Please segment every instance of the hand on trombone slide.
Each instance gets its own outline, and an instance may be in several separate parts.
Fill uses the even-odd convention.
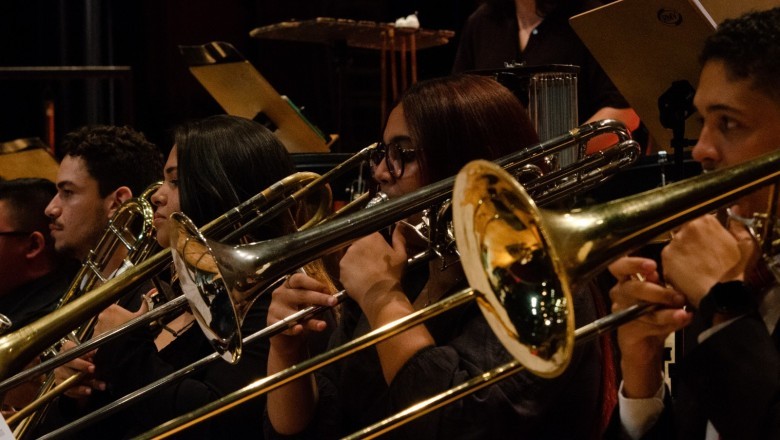
[[[106,390],[106,383],[96,378],[96,367],[93,360],[97,350],[93,350],[63,365],[54,370],[55,384],[59,384],[77,374],[81,374],[76,384],[64,391],[63,394],[74,399],[86,398],[95,390],[102,391]],[[120,326],[131,320],[148,312],[148,305],[147,301],[142,301],[138,310],[133,312],[115,304],[110,305],[99,314],[95,325],[93,334],[96,336]],[[77,345],[69,340],[64,342],[61,351],[68,351]]]
[[[73,375],[81,373],[84,377],[75,385],[64,391],[64,395],[74,399],[86,398],[92,394],[93,390],[104,391],[106,388],[106,383],[95,378],[96,368],[93,360],[96,350],[93,350],[80,357],[73,360],[59,367],[54,370],[55,379],[55,383],[58,384],[68,379]],[[66,351],[73,348],[77,345],[71,341],[65,341],[60,351]]]
[[[296,273],[287,277],[285,281],[272,292],[272,300],[268,310],[267,325],[272,325],[282,320],[304,308],[311,306],[334,307],[338,302],[326,284],[304,273]],[[316,318],[311,318],[301,323],[297,323],[282,333],[270,338],[271,344],[275,350],[285,352],[294,352],[302,348],[305,344],[305,332],[323,332],[327,327],[326,321]]]
[[[42,384],[46,376],[41,374],[30,379],[4,393],[2,397],[2,417],[7,418],[15,414],[18,410],[31,402],[35,397]],[[40,358],[36,356],[24,369],[28,369],[40,364]]]
[[[757,247],[744,226],[732,221],[727,230],[713,215],[705,215],[685,224],[674,233],[673,238],[661,252],[664,283],[660,282],[657,263],[651,259],[636,257],[623,257],[610,265],[609,270],[617,279],[617,283],[610,291],[613,313],[625,309],[639,302],[658,304],[662,307],[620,327],[618,331],[618,342],[622,356],[622,366],[624,373],[624,392],[626,397],[641,398],[653,396],[661,385],[660,375],[664,342],[668,335],[689,325],[693,318],[693,313],[684,306],[698,307],[701,300],[716,283],[744,279],[745,270],[755,259]]]
[[[94,335],[96,336],[120,326],[133,319],[146,314],[149,310],[149,304],[147,301],[143,300],[138,310],[133,312],[115,304],[110,305],[99,314],[94,331]]]

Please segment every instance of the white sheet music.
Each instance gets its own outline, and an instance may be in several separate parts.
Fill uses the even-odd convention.
[[[13,433],[10,428],[6,422],[4,417],[0,413],[0,440],[15,440]]]

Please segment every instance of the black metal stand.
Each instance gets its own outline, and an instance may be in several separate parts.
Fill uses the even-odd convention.
[[[660,115],[660,121],[664,127],[672,130],[673,136],[671,140],[671,146],[674,152],[675,180],[681,180],[685,177],[684,168],[684,151],[686,147],[695,145],[696,141],[685,138],[685,120],[696,111],[693,105],[693,98],[696,91],[691,84],[686,80],[674,81],[670,87],[659,97],[658,104]]]

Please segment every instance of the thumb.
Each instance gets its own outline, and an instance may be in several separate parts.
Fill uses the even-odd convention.
[[[728,222],[728,227],[729,231],[736,240],[739,248],[743,256],[752,255],[756,250],[758,246],[754,237],[750,232],[745,224],[741,221],[732,219],[732,220]]]
[[[740,260],[736,267],[730,272],[742,273],[755,262],[758,256],[759,246],[752,234],[748,230],[746,226],[741,221],[730,221],[728,227],[730,232],[737,242],[737,245],[741,255]],[[730,273],[732,277],[735,273]]]
[[[406,253],[406,236],[402,230],[404,226],[402,227],[398,227],[394,228],[392,238],[392,246],[394,251]],[[401,225],[405,225],[402,222]]]

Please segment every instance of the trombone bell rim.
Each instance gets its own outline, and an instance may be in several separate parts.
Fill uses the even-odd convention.
[[[174,266],[178,275],[181,289],[190,304],[190,308],[206,338],[225,361],[234,364],[240,359],[242,343],[239,315],[234,304],[230,299],[230,293],[220,267],[217,263],[211,244],[202,234],[190,219],[180,212],[172,214],[169,220],[171,235],[170,243],[175,252],[172,252]],[[202,286],[210,286],[214,289],[204,290]],[[209,283],[205,283],[203,279],[209,279]],[[225,310],[229,306],[230,311]]]
[[[457,245],[464,271],[471,287],[483,294],[478,302],[480,309],[494,333],[510,354],[536,375],[549,378],[558,376],[565,370],[571,358],[574,342],[574,315],[570,284],[561,267],[554,248],[549,245],[545,224],[534,202],[517,181],[501,167],[491,162],[481,160],[468,163],[457,176],[453,192],[453,220]]]

